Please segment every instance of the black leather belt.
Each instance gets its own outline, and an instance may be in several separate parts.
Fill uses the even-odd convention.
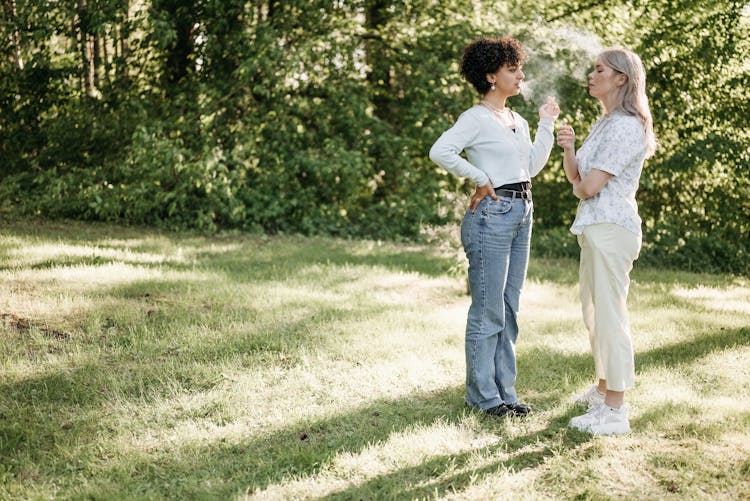
[[[532,200],[532,195],[531,190],[517,191],[513,190],[501,189],[495,189],[495,194],[500,197],[507,197],[512,199],[519,198],[525,200]]]

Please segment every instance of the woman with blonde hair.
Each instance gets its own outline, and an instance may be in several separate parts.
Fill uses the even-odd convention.
[[[581,249],[579,275],[583,319],[589,335],[598,381],[577,398],[577,402],[588,406],[588,412],[571,420],[571,427],[594,434],[621,434],[630,432],[630,428],[624,394],[635,385],[634,360],[628,313],[626,304],[632,267],[639,254],[642,236],[636,196],[644,161],[654,153],[656,144],[646,91],[645,69],[638,55],[623,48],[609,48],[600,54],[589,77],[589,94],[600,101],[603,113],[591,129],[579,150],[575,151],[575,135],[572,127],[566,125],[559,128],[556,142],[564,149],[563,165],[574,194],[580,201],[571,232],[576,234]]]

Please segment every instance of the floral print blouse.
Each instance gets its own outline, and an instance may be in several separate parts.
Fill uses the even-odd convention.
[[[638,214],[638,206],[635,198],[643,165],[646,157],[646,139],[644,127],[639,117],[618,113],[612,113],[600,118],[593,126],[588,136],[576,154],[579,172],[583,179],[593,169],[599,169],[613,175],[596,196],[580,201],[575,219],[571,228],[572,233],[581,234],[586,226],[601,223],[610,223],[620,225],[641,237],[641,219]]]

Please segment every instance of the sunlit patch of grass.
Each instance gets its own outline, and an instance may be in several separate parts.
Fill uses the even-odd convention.
[[[8,260],[5,266],[14,267],[26,266],[34,268],[40,268],[47,264],[64,265],[69,262],[74,263],[82,261],[87,261],[91,263],[122,262],[144,264],[150,264],[168,262],[184,262],[185,258],[179,250],[172,255],[165,255],[161,253],[136,251],[130,246],[107,247],[75,245],[58,243],[52,244],[35,245],[13,249],[8,252]]]
[[[52,267],[39,270],[24,269],[14,272],[4,272],[10,285],[16,282],[27,283],[46,284],[65,287],[66,291],[73,288],[76,292],[94,289],[103,285],[110,287],[142,281],[167,281],[173,278],[180,280],[202,281],[199,273],[185,273],[151,268],[120,263],[108,263],[97,266],[84,265]]]
[[[721,287],[713,287],[699,286],[690,288],[680,287],[676,287],[672,293],[677,297],[689,301],[710,311],[739,313],[742,314],[750,314],[750,287],[748,281],[744,279],[734,279],[734,285]]]
[[[577,265],[574,261],[532,259],[522,299],[518,391],[535,409],[527,419],[496,420],[471,411],[463,406],[464,328],[469,301],[463,279],[450,274],[454,258],[427,246],[290,236],[186,236],[106,225],[9,225],[0,238],[0,362],[0,498],[288,499],[325,497],[332,499],[496,499],[512,493],[514,498],[740,498],[749,496],[750,342],[747,282],[743,278],[635,268],[630,299],[638,386],[628,394],[633,432],[626,437],[594,437],[568,429],[568,419],[582,411],[570,404],[570,396],[593,381],[593,364],[578,302]]]
[[[470,451],[479,450],[494,446],[498,443],[500,437],[482,431],[477,421],[470,419],[457,424],[444,423],[439,420],[431,424],[412,427],[392,434],[383,442],[368,445],[356,453],[345,452],[335,455],[314,477],[300,477],[283,486],[272,486],[267,489],[254,491],[249,499],[282,499],[327,496],[342,492],[396,471],[417,468],[422,464],[434,459],[463,455]],[[449,461],[434,472],[435,477],[455,475],[467,466],[471,465],[468,459],[465,466],[455,461]]]

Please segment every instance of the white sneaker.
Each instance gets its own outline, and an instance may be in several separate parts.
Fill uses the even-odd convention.
[[[590,409],[586,414],[572,418],[570,422],[570,426],[580,431],[587,432],[597,435],[616,435],[630,433],[630,428],[627,411],[627,404],[618,409],[613,409],[603,403],[598,406]]]
[[[600,405],[603,404],[605,395],[598,390],[598,385],[594,384],[582,393],[574,397],[574,403],[585,406],[587,409],[591,409]]]

